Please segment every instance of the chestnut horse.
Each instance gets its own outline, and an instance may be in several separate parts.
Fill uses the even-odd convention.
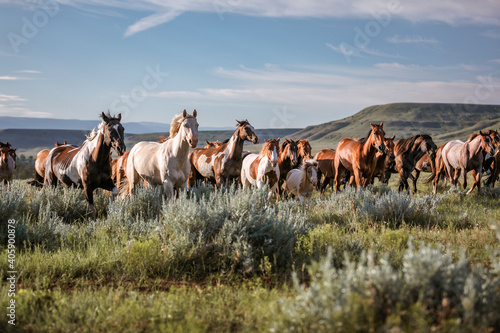
[[[495,151],[491,137],[486,133],[482,133],[480,130],[479,135],[474,134],[465,142],[458,140],[448,142],[444,147],[442,153],[442,158],[450,181],[453,186],[456,186],[458,178],[462,173],[463,189],[465,190],[467,186],[467,172],[470,170],[473,178],[473,185],[467,194],[470,194],[477,185],[479,195],[481,188],[481,181],[483,164],[484,160],[484,156],[483,152],[493,155]]]
[[[419,134],[412,137],[398,140],[395,144],[395,170],[399,173],[400,177],[399,191],[405,190],[409,191],[408,177],[414,177],[411,175],[417,163],[425,153],[430,156],[431,165],[434,165],[436,156],[437,147],[430,136],[425,134]],[[414,182],[414,188],[413,193],[417,192],[416,182]],[[434,166],[431,170],[435,170]]]
[[[318,163],[313,159],[308,159],[303,162],[299,169],[294,169],[288,172],[286,179],[285,187],[287,191],[293,195],[297,196],[299,201],[304,204],[306,197],[308,206],[310,203],[310,199],[313,191],[317,184],[318,179],[317,174]]]
[[[335,168],[334,164],[335,158],[335,150],[328,148],[320,150],[314,157],[314,160],[316,160],[318,164],[317,172],[318,186],[322,194],[330,182],[335,179]],[[321,179],[324,174],[324,180]]]
[[[42,149],[37,155],[35,162],[35,170],[34,181],[30,181],[29,184],[39,187],[43,186],[45,177],[45,165],[46,159],[50,151],[50,149]],[[59,147],[67,144],[67,142],[60,143],[56,141],[56,143],[53,147]]]
[[[386,150],[384,141],[385,135],[383,128],[383,121],[378,125],[371,124],[371,131],[364,142],[349,138],[345,138],[338,143],[335,156],[335,173],[336,191],[340,190],[341,179],[345,170],[350,172],[354,176],[354,180],[357,188],[364,187],[371,182],[376,163],[375,154],[377,151],[382,153]]]
[[[305,160],[310,159],[312,158],[311,153],[312,153],[312,149],[310,144],[308,140],[304,139],[297,141],[298,151],[298,165],[302,164]]]
[[[117,194],[117,190],[111,178],[111,147],[121,156],[125,152],[126,148],[124,142],[124,130],[121,124],[121,113],[116,118],[101,112],[102,121],[99,125],[97,131],[93,130],[79,148],[71,145],[65,145],[53,148],[49,153],[46,159],[45,168],[45,181],[44,185],[57,185],[59,181],[69,186],[82,186],[84,190],[86,198],[90,208],[94,211],[93,191],[99,187]]]
[[[8,185],[12,182],[14,173],[14,169],[16,168],[16,159],[17,157],[16,152],[17,148],[11,148],[11,144],[9,142],[3,143],[0,142],[0,180],[3,180],[4,184]]]
[[[384,138],[385,148],[386,146],[384,153],[377,152],[375,156],[376,160],[376,164],[371,183],[373,183],[375,177],[379,178],[380,182],[387,184],[390,177],[390,172],[387,172],[389,165],[395,161],[395,156],[394,152],[395,146],[394,142],[395,136],[391,138]]]
[[[187,181],[191,167],[190,163],[188,159],[189,147],[194,148],[198,143],[198,131],[197,112],[195,109],[190,116],[185,109],[183,112],[175,116],[171,123],[170,134],[170,138],[163,143],[142,141],[136,144],[132,149],[127,160],[126,173],[128,184],[128,192],[131,194],[141,179],[152,185],[162,185],[166,195],[173,198],[174,190],[185,189],[187,186]]]
[[[277,189],[280,196],[282,192],[282,186],[284,182],[289,171],[298,165],[298,142],[291,139],[286,139],[279,148],[279,156],[278,160],[279,172],[279,180]]]
[[[255,144],[259,142],[259,137],[255,134],[253,126],[246,120],[244,121],[237,121],[237,128],[229,140],[218,147],[214,148],[200,148],[192,150],[189,154],[189,159],[191,163],[191,171],[189,177],[188,184],[190,187],[194,186],[197,180],[207,179],[212,182],[215,182],[218,187],[229,181],[240,177],[242,164],[243,145],[245,140],[249,141]]]
[[[269,199],[278,187],[278,181],[280,177],[280,169],[278,165],[278,158],[280,146],[279,144],[280,138],[277,139],[265,140],[265,144],[264,144],[260,154],[248,154],[243,160],[241,171],[241,182],[244,188],[250,186],[255,186],[258,188],[262,188],[266,182],[269,186]]]

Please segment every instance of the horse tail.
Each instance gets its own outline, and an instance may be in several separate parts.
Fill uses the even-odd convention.
[[[432,182],[436,177],[437,173],[438,175],[436,163],[431,163],[431,165],[432,169],[431,174],[428,178],[423,181],[424,184],[428,184]]]
[[[129,182],[127,176],[123,177],[119,185],[118,189],[119,195],[123,197],[128,194],[129,194]]]

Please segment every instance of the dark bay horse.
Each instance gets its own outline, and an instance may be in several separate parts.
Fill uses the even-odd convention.
[[[371,124],[371,130],[368,136],[364,142],[349,138],[345,138],[338,143],[335,156],[335,169],[336,191],[339,191],[342,177],[345,171],[349,171],[354,176],[354,180],[357,188],[364,187],[371,181],[376,162],[375,155],[377,151],[382,153],[386,150],[384,141],[385,135],[383,128],[383,121],[378,125]]]
[[[194,186],[197,180],[207,179],[212,182],[215,182],[218,187],[229,181],[240,177],[242,162],[243,147],[244,141],[249,141],[256,145],[259,141],[259,137],[255,134],[255,130],[248,120],[244,121],[237,121],[237,128],[229,140],[218,147],[214,148],[201,148],[193,149],[189,154],[189,160],[191,163],[191,171],[188,180],[188,184],[190,187]]]
[[[293,139],[286,139],[281,145],[279,149],[279,156],[278,160],[279,172],[279,180],[277,189],[279,194],[282,195],[282,186],[284,182],[289,171],[298,166],[299,159],[298,152],[298,141],[294,141]]]
[[[14,173],[14,169],[16,168],[16,159],[17,157],[16,152],[17,148],[10,148],[13,146],[8,142],[4,143],[0,142],[0,180],[3,180],[4,184],[8,185],[12,182]]]
[[[387,172],[389,165],[395,161],[395,153],[394,155],[395,143],[394,144],[395,135],[391,138],[384,138],[385,150],[383,153],[377,152],[375,156],[376,161],[372,179],[371,182],[372,184],[375,177],[379,178],[380,182],[387,183],[390,177],[390,172]]]
[[[101,112],[102,121],[99,125],[97,131],[93,130],[79,148],[71,145],[65,145],[53,148],[49,153],[46,159],[45,168],[45,184],[56,185],[60,182],[68,186],[80,186],[84,188],[85,195],[91,209],[94,210],[93,191],[99,187],[117,194],[117,190],[111,178],[111,151],[112,147],[121,157],[126,149],[124,142],[124,130],[121,124],[121,113],[116,118]]]
[[[334,164],[335,160],[335,149],[326,148],[321,150],[315,154],[314,159],[318,162],[317,175],[317,183],[320,191],[323,193],[330,182],[335,179],[335,168]],[[322,176],[324,176],[324,180],[322,180]]]
[[[486,181],[486,186],[490,186],[493,188],[495,185],[495,183],[498,178],[500,174],[500,135],[497,130],[492,130],[490,129],[488,133],[492,139],[493,145],[496,149],[495,155],[489,157],[487,163],[489,163],[491,167],[491,174]]]
[[[492,140],[488,133],[483,133],[480,130],[479,134],[474,134],[465,142],[458,140],[448,142],[444,147],[442,153],[442,157],[449,179],[453,186],[456,186],[458,178],[462,173],[463,189],[465,190],[467,186],[467,172],[470,170],[473,178],[473,185],[467,194],[471,193],[477,185],[479,195],[481,188],[481,181],[484,158],[483,152],[494,156],[495,150]]]
[[[407,138],[401,139],[395,142],[395,170],[399,173],[400,177],[399,191],[405,190],[409,191],[408,177],[413,177],[411,174],[417,163],[422,157],[425,154],[429,155],[432,167],[432,170],[436,170],[434,166],[435,162],[437,147],[430,136],[426,134],[420,134]],[[414,182],[414,193],[417,192],[416,182]]]

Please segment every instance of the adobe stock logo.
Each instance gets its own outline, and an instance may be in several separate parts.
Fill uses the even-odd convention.
[[[22,25],[20,33],[10,32],[6,35],[13,50],[16,54],[20,52],[20,46],[28,44],[30,40],[36,37],[41,29],[47,25],[50,21],[53,18],[57,15],[60,9],[58,1],[52,0],[42,0],[38,2],[38,8],[29,20],[26,16],[21,17]]]

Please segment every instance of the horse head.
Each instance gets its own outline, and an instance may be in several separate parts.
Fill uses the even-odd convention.
[[[384,142],[386,147],[385,152],[385,153],[389,158],[390,162],[392,162],[395,160],[395,156],[394,151],[395,145],[394,143],[395,135],[391,138],[384,138]]]
[[[259,143],[259,139],[255,132],[255,130],[253,126],[247,121],[249,120],[241,121],[236,120],[238,124],[238,135],[241,140],[247,140],[255,144]]]
[[[104,143],[107,145],[112,147],[120,157],[126,152],[126,147],[124,141],[124,129],[120,122],[121,120],[121,113],[116,117],[111,117],[108,112],[107,116],[103,111],[101,117],[102,117],[104,126],[103,127]]]
[[[183,118],[181,127],[188,142],[191,148],[195,148],[198,144],[198,129],[199,125],[196,118],[197,118],[197,112],[198,111],[194,110],[192,115],[189,115],[186,110],[184,110],[182,116],[183,114]]]
[[[278,159],[279,145],[280,138],[276,139],[266,140],[262,150],[267,156],[272,165],[272,167],[276,167],[278,163]]]
[[[428,155],[430,157],[431,161],[434,161],[436,157],[437,151],[438,148],[429,135],[422,135],[422,141],[420,145],[420,150],[424,153]]]
[[[304,170],[306,174],[306,176],[312,184],[312,185],[316,187],[317,186],[318,178],[317,180],[318,163],[316,160],[312,159],[307,159],[304,163]]]
[[[490,129],[488,133],[490,136],[492,140],[494,147],[496,147],[498,149],[500,146],[500,133],[499,135],[498,130],[494,130]]]
[[[0,159],[2,162],[2,164],[4,164],[8,163],[8,159],[9,153],[10,148],[6,147],[2,147],[1,149],[0,147]]]
[[[298,163],[298,148],[297,141],[295,141],[291,139],[286,139],[282,144],[280,148],[280,159],[282,160],[286,160],[284,159],[289,158],[291,162],[292,167],[295,167]]]
[[[304,160],[309,159],[311,159],[311,154],[312,150],[311,145],[310,145],[308,140],[304,139],[298,141],[298,152],[300,159]]]
[[[484,133],[481,131],[479,131],[479,133],[481,137],[481,147],[484,151],[492,156],[493,156],[496,150],[494,146],[491,138],[489,134],[490,133]]]
[[[381,122],[380,125],[375,125],[371,123],[371,128],[372,128],[370,136],[371,138],[372,144],[380,153],[384,153],[385,149],[386,149],[384,141],[385,135],[385,133],[383,129],[383,122]]]
[[[16,149],[17,151],[17,147],[12,149],[11,147],[9,150],[9,154],[13,159],[15,162],[17,158]]]

